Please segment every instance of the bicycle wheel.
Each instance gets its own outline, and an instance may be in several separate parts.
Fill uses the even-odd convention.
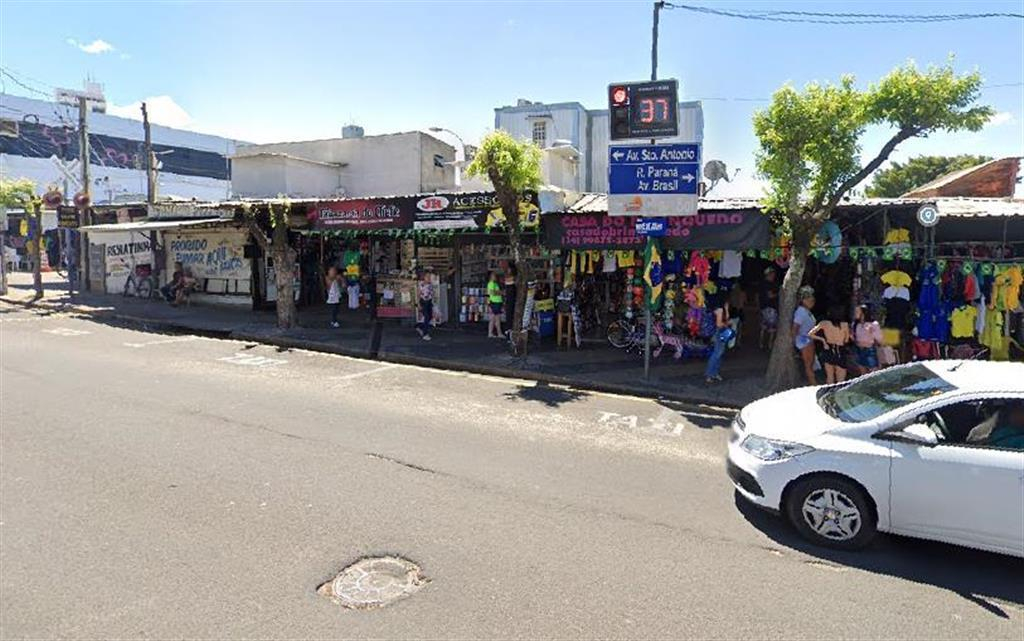
[[[610,344],[615,347],[621,349],[629,346],[632,338],[633,328],[623,321],[614,321],[608,326],[607,333],[607,338]]]

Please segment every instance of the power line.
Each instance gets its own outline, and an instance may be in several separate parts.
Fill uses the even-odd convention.
[[[1024,14],[1004,12],[945,14],[885,14],[863,13],[812,12],[802,11],[756,11],[744,12],[665,2],[665,9],[678,9],[698,13],[756,21],[792,23],[835,24],[903,24],[948,22],[996,18],[1024,19]]]

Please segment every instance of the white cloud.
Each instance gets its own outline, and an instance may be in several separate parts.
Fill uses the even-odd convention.
[[[1014,122],[1014,115],[1010,112],[997,112],[988,120],[987,126],[992,127]]]
[[[146,102],[150,123],[176,128],[187,129],[193,127],[194,121],[188,112],[174,101],[169,95],[146,97],[143,101],[138,101],[125,105],[108,104],[107,114],[139,120],[142,120],[141,107],[142,102]]]
[[[95,39],[89,43],[80,42],[72,38],[67,38],[66,43],[77,48],[82,51],[89,54],[101,54],[116,51],[116,47],[110,43],[100,39]]]

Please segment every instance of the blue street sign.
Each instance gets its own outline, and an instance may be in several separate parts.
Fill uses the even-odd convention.
[[[636,220],[635,225],[636,234],[640,236],[659,237],[665,236],[667,225],[667,220],[663,217],[641,217]]]
[[[609,145],[609,194],[629,195],[684,194],[697,195],[700,178],[701,144],[664,144],[660,145]]]

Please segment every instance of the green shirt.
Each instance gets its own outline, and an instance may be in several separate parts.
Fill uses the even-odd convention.
[[[362,256],[359,251],[348,250],[343,253],[344,273],[346,280],[350,284],[357,283],[360,278],[360,264]]]
[[[490,304],[491,303],[503,303],[502,287],[495,281],[490,281],[487,286],[487,291]]]

